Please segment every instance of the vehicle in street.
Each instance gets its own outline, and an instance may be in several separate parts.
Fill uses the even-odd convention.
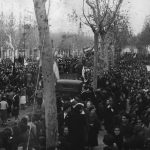
[[[66,79],[61,79],[57,81],[56,86],[56,96],[59,97],[68,97],[66,98],[78,96],[81,94],[82,88],[82,81],[78,80]]]

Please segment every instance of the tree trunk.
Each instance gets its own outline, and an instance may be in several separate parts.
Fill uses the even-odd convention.
[[[57,133],[58,129],[57,116],[56,97],[55,92],[55,83],[53,69],[53,61],[52,46],[50,40],[50,35],[49,31],[48,18],[46,14],[46,11],[45,6],[46,0],[33,0],[34,2],[35,13],[38,25],[39,35],[40,44],[42,57],[42,65],[43,85],[43,97],[45,104],[45,114],[46,134],[46,150],[53,150],[56,148],[57,140]]]
[[[98,72],[97,69],[98,65],[97,67],[98,61],[98,37],[99,37],[97,33],[94,33],[94,64],[93,77],[93,89],[96,90],[97,88],[97,76]]]

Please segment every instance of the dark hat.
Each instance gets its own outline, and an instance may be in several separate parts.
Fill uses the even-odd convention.
[[[82,103],[76,103],[78,104],[74,105],[74,108],[79,107],[84,107],[84,104]]]
[[[7,96],[6,98],[6,95],[3,95],[2,98],[2,100],[6,100]]]
[[[76,112],[80,112],[80,110],[84,108],[84,104],[82,103],[77,103],[77,104],[73,106],[75,107],[73,107]]]

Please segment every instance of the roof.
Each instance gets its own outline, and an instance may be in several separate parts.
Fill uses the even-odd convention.
[[[57,83],[61,83],[72,84],[81,84],[83,82],[81,80],[77,80],[67,79],[61,79],[57,80]]]

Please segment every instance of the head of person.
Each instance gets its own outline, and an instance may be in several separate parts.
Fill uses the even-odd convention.
[[[88,109],[93,105],[91,101],[89,99],[86,104],[86,108]]]
[[[28,122],[28,121],[27,117],[23,117],[20,122],[19,125],[21,132],[26,132],[28,128],[28,124],[27,126]]]
[[[121,135],[120,134],[120,128],[121,127],[117,126],[113,128],[115,129],[113,131],[115,136]]]
[[[93,104],[89,109],[90,113],[93,114],[95,113],[96,109]]]
[[[2,101],[7,101],[7,99],[6,95],[3,95],[2,97]]]
[[[121,120],[123,124],[127,124],[129,121],[129,115],[125,114],[123,114],[121,118]]]
[[[2,131],[4,136],[3,138],[9,139],[13,136],[13,132],[12,129],[7,127],[8,128],[6,128]]]
[[[108,105],[111,105],[112,107],[113,103],[113,99],[111,95],[106,101],[107,106]]]
[[[84,104],[82,103],[77,103],[74,108],[74,111],[79,114],[82,113],[82,112],[84,108]]]
[[[69,132],[68,127],[64,127],[64,135],[68,135]]]
[[[136,124],[138,126],[142,126],[142,119],[138,118],[137,117]]]

